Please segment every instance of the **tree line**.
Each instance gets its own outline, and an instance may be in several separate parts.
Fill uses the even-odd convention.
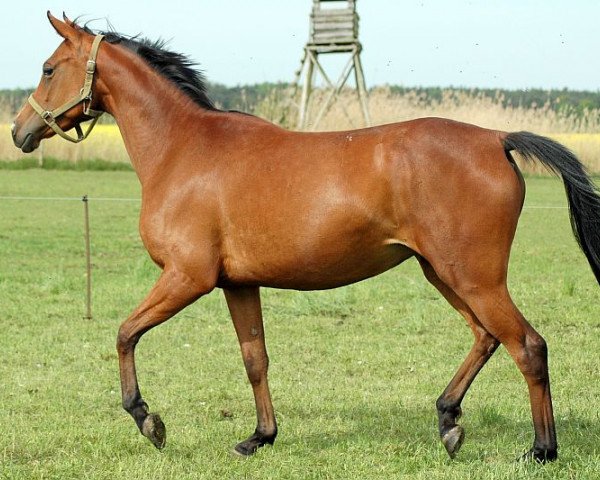
[[[427,102],[439,102],[447,92],[462,93],[475,96],[483,96],[495,99],[506,106],[529,108],[540,107],[547,105],[554,110],[566,110],[577,115],[582,115],[586,111],[600,109],[600,91],[579,91],[566,89],[555,89],[551,90],[535,89],[516,90],[449,87],[410,87],[390,85],[388,87],[391,93],[403,94],[413,92],[420,96]],[[222,84],[208,82],[208,89],[209,96],[219,108],[252,111],[264,99],[275,90],[280,90],[292,87],[289,83],[280,82],[274,83],[269,82],[240,86],[226,86]],[[22,106],[33,89],[5,89],[0,91],[0,109],[5,117],[9,117],[15,114]]]
[[[391,92],[401,94],[412,92],[423,95],[426,100],[432,102],[440,101],[446,92],[450,91],[468,94],[472,96],[482,96],[492,98],[502,103],[503,107],[520,107],[529,109],[548,105],[552,110],[559,111],[566,110],[577,115],[581,115],[587,110],[600,110],[600,91],[580,91],[565,89],[553,89],[549,90],[537,89],[510,90],[506,89],[462,88],[418,87],[414,88],[399,86],[390,86]]]

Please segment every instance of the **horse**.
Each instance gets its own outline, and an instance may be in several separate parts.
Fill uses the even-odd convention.
[[[133,354],[141,336],[214,289],[223,289],[256,405],[257,425],[254,433],[233,448],[238,455],[247,456],[276,440],[277,425],[267,380],[268,360],[261,312],[260,287],[314,291],[335,288],[373,277],[413,257],[417,259],[426,278],[466,320],[475,338],[471,350],[436,402],[440,440],[452,459],[463,445],[464,428],[457,423],[463,398],[474,379],[501,343],[506,348],[528,385],[534,431],[533,445],[521,458],[542,463],[557,459],[557,443],[547,360],[547,344],[515,305],[506,286],[509,254],[525,195],[525,182],[511,152],[517,152],[527,161],[538,161],[563,178],[574,234],[600,284],[600,195],[577,157],[557,142],[532,133],[496,131],[440,118],[427,118],[349,131],[309,133],[287,130],[252,115],[217,109],[207,95],[204,79],[187,56],[166,49],[164,43],[122,35],[112,31],[98,33],[63,16],[63,22],[48,13],[49,22],[64,40],[44,64],[41,82],[16,117],[11,131],[15,145],[25,152],[32,152],[45,139],[57,134],[76,143],[89,135],[94,121],[84,135],[79,124],[106,112],[114,117],[142,187],[139,231],[143,244],[162,272],[147,296],[118,329],[117,342],[123,408],[133,417],[140,432],[160,449],[166,445],[166,427],[158,414],[152,413],[140,393]],[[75,127],[77,138],[66,133]]]

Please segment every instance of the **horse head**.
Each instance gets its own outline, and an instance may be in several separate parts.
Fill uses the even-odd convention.
[[[14,144],[27,154],[39,146],[41,140],[57,134],[72,142],[78,142],[86,138],[102,111],[91,109],[98,103],[97,98],[92,95],[94,86],[95,60],[102,36],[91,35],[64,16],[63,22],[48,13],[48,19],[63,41],[50,57],[43,63],[41,79],[37,87],[15,119],[11,130]],[[95,119],[84,135],[81,129],[80,123],[91,118]],[[73,128],[77,130],[78,137],[73,137],[65,132]]]

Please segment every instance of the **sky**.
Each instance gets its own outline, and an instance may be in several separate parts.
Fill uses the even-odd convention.
[[[600,91],[600,0],[357,0],[357,7],[360,17],[359,35],[363,48],[362,59],[367,85],[442,86],[519,89],[548,88]],[[264,82],[292,81],[299,66],[303,47],[308,38],[311,0],[149,0],[137,2],[122,0],[82,1],[68,0],[56,1],[23,0],[9,3],[0,19],[0,37],[4,46],[0,59],[0,88],[32,87],[38,84],[43,62],[59,44],[59,38],[47,21],[46,10],[50,9],[56,17],[64,10],[70,18],[98,19],[90,24],[93,28],[106,29],[107,18],[118,32],[169,40],[169,48],[188,55],[199,63],[208,80],[230,86]],[[343,65],[344,56],[328,56],[327,68],[334,78]]]

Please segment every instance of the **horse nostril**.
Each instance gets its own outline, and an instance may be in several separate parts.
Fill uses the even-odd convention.
[[[14,121],[11,127],[11,133],[13,140],[15,139],[16,135],[16,124]]]

